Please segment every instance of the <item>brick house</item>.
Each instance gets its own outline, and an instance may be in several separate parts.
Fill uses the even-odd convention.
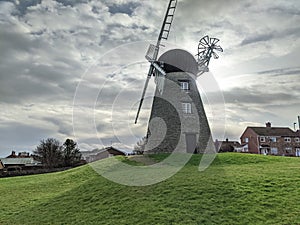
[[[300,156],[300,135],[299,131],[295,132],[289,128],[285,127],[272,127],[270,123],[266,123],[266,127],[247,127],[240,138],[241,140],[241,144],[248,144],[248,149],[249,153],[269,155],[294,156]]]

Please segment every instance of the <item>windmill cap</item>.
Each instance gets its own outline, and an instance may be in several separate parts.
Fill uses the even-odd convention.
[[[177,72],[187,72],[191,73],[195,75],[199,72],[198,68],[198,64],[196,60],[192,54],[185,50],[179,49],[173,49],[166,52],[159,57],[158,61],[164,63],[164,69],[166,73]]]

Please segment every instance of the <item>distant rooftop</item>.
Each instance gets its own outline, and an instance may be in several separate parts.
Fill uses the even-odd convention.
[[[41,165],[41,162],[38,161],[33,159],[34,158],[0,158],[0,159],[4,165],[28,165],[26,166],[33,165]]]

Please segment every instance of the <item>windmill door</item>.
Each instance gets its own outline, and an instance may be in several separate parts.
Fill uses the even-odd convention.
[[[187,133],[186,136],[186,145],[187,153],[194,153],[196,148],[196,134],[191,133]]]

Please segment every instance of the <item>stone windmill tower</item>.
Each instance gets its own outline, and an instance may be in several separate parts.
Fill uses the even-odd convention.
[[[170,0],[166,15],[163,24],[156,46],[151,44],[146,55],[146,59],[151,63],[143,91],[135,122],[136,124],[148,84],[151,76],[155,77],[156,88],[154,96],[147,134],[147,143],[145,147],[145,153],[173,152],[177,148],[180,152],[193,153],[201,153],[205,152],[207,148],[215,149],[212,139],[209,125],[198,89],[196,84],[196,80],[198,76],[208,71],[208,67],[211,57],[218,58],[214,50],[223,51],[221,47],[216,45],[220,40],[206,36],[200,40],[198,48],[198,59],[195,59],[193,55],[186,51],[181,49],[173,49],[166,52],[158,58],[158,54],[162,39],[167,40],[177,3],[177,0]]]

